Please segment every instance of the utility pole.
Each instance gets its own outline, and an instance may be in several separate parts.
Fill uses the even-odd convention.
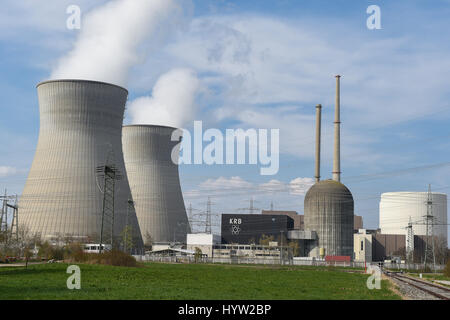
[[[274,211],[274,206],[273,201],[272,199],[270,206],[270,210],[273,211]]]
[[[431,189],[431,185],[429,185],[428,192],[427,203],[426,201],[427,207],[427,214],[423,217],[425,218],[426,230],[425,254],[424,261],[424,269],[426,269],[428,263],[433,263],[433,267],[435,270],[435,260],[434,239],[433,228],[434,220],[432,208],[433,205]],[[431,236],[431,245],[429,242]]]

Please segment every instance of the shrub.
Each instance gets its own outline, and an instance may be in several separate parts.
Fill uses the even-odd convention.
[[[448,261],[447,262],[447,263],[444,269],[444,275],[448,277],[450,277],[450,260]]]
[[[117,266],[134,267],[138,266],[136,259],[130,255],[124,252],[117,250],[107,251],[100,253],[88,253],[84,252],[81,246],[77,246],[73,245],[66,249],[66,260],[70,262],[80,263],[99,264]]]
[[[98,255],[98,259],[100,264],[103,264],[115,266],[136,267],[137,267],[137,263],[135,258],[128,254],[124,252],[117,250],[113,250],[111,251],[107,251]]]
[[[64,259],[69,261],[72,262],[86,262],[89,258],[89,254],[83,251],[83,248],[81,244],[77,243],[72,243],[68,245],[67,245],[65,249]]]

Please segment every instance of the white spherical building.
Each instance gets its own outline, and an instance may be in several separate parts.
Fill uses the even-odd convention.
[[[424,216],[427,214],[427,204],[428,192],[390,192],[381,194],[379,221],[381,233],[386,234],[407,234],[407,227],[411,216],[413,224],[413,231],[414,235],[426,235],[426,228]],[[447,194],[439,193],[432,192],[432,213],[437,224],[433,226],[433,232],[436,236],[445,238],[447,242],[447,212]]]

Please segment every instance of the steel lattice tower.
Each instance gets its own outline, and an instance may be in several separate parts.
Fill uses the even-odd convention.
[[[426,230],[425,254],[424,259],[424,269],[426,269],[428,263],[433,263],[433,267],[435,267],[435,257],[434,242],[433,227],[434,223],[433,210],[432,205],[433,207],[432,195],[431,191],[431,187],[429,184],[428,192],[428,196],[426,204],[427,204],[427,214],[423,217],[425,218]],[[429,242],[431,236],[431,245]]]
[[[407,229],[407,242],[406,249],[407,261],[411,263],[414,262],[414,241],[413,226],[412,222],[411,217],[410,217]]]
[[[208,197],[207,206],[206,214],[206,218],[205,233],[211,234],[212,232],[212,228],[211,223],[212,225],[211,218],[211,206],[212,204],[211,199],[212,198]]]
[[[110,243],[112,249],[114,245],[114,220],[115,198],[115,184],[116,180],[120,180],[121,176],[119,172],[114,165],[105,165],[97,167],[97,172],[98,176],[103,178],[103,205],[101,218],[100,231],[100,253],[102,250],[102,244]]]

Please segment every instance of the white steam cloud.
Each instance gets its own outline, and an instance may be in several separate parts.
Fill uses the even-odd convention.
[[[81,30],[73,50],[61,59],[52,73],[51,79],[82,79],[108,82],[125,86],[130,68],[139,63],[144,62],[146,49],[142,47],[147,40],[155,38],[170,29],[171,24],[175,24],[180,20],[176,17],[182,12],[177,0],[113,0],[83,16]]]
[[[173,69],[159,77],[153,89],[152,96],[139,97],[128,104],[128,108],[131,118],[132,124],[149,124],[170,126],[180,128],[193,119],[196,109],[195,99],[200,87],[200,83],[195,72],[190,69]]]

